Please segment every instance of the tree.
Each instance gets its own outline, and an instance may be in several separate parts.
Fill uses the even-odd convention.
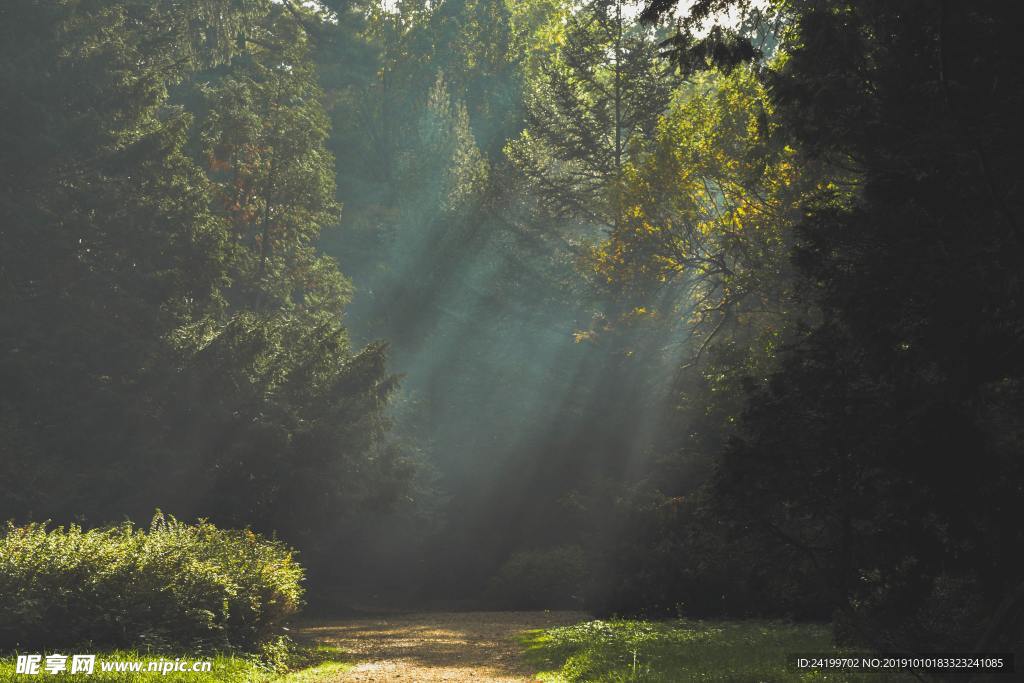
[[[330,258],[318,252],[314,243],[322,228],[337,222],[340,209],[334,198],[333,161],[325,147],[329,124],[321,104],[323,95],[317,85],[305,31],[290,15],[280,14],[274,19],[251,28],[245,40],[253,46],[246,55],[235,60],[226,76],[203,88],[208,108],[200,136],[215,191],[231,229],[232,261],[231,285],[225,292],[235,308],[278,309],[339,317],[347,300],[349,286]]]
[[[737,69],[730,75],[700,75],[678,91],[667,113],[661,117],[650,145],[625,166],[619,192],[620,214],[606,239],[591,250],[591,266],[605,283],[632,299],[645,314],[689,319],[695,359],[719,335],[726,336],[769,333],[776,341],[784,337],[783,329],[796,321],[799,307],[793,299],[793,273],[788,259],[793,242],[792,230],[801,197],[822,182],[812,165],[783,143],[767,94],[750,69]]]
[[[383,345],[353,351],[341,322],[348,284],[333,262],[315,249],[319,231],[337,220],[330,156],[324,148],[327,126],[312,68],[303,11],[271,3],[200,3],[170,6],[128,0],[99,6],[77,3],[6,8],[4,54],[4,91],[16,94],[4,110],[3,140],[18,153],[0,163],[7,187],[0,204],[9,251],[2,258],[4,318],[0,326],[4,448],[17,449],[12,475],[13,489],[0,514],[63,518],[80,515],[92,522],[150,513],[155,506],[280,531],[305,544],[316,531],[332,529],[398,494],[407,478],[402,459],[386,444],[384,409],[395,382],[386,370]]]
[[[2,514],[49,513],[98,471],[122,472],[113,463],[139,454],[125,452],[119,413],[136,398],[141,371],[152,364],[163,334],[192,318],[214,314],[223,242],[218,223],[208,210],[204,178],[185,153],[189,114],[166,105],[168,88],[199,68],[222,63],[235,54],[234,34],[252,21],[252,14],[229,3],[186,3],[179,12],[165,12],[151,3],[117,2],[98,7],[69,2],[53,4],[19,3],[3,7],[3,143],[8,151],[0,165],[5,190],[0,201],[0,220],[7,248],[0,260],[2,276],[3,405],[8,431],[4,442],[15,462],[31,453],[24,474],[9,472],[17,507],[5,508]]]
[[[761,385],[779,363],[780,350],[801,337],[801,329],[815,319],[814,302],[802,299],[791,257],[802,200],[830,181],[821,168],[790,148],[768,94],[751,67],[741,67],[727,74],[716,71],[695,75],[678,89],[649,142],[625,166],[619,192],[621,214],[614,228],[591,251],[588,265],[607,289],[628,304],[629,313],[614,323],[620,334],[658,340],[657,344],[632,343],[631,348],[648,363],[659,361],[671,377],[666,387],[635,371],[629,380],[642,382],[648,396],[663,392],[660,436],[651,445],[657,454],[611,497],[615,507],[594,505],[598,528],[617,528],[603,554],[600,608],[611,611],[649,610],[672,615],[680,604],[691,614],[768,614],[779,611],[821,618],[821,602],[796,579],[805,573],[793,571],[785,581],[776,575],[782,566],[795,567],[793,559],[763,543],[733,543],[713,488],[723,449],[735,436],[749,389]],[[763,585],[775,579],[787,588],[764,597]]]
[[[622,13],[626,3],[599,1],[588,3],[568,16],[563,40],[552,59],[541,63],[525,91],[526,130],[507,147],[507,154],[519,170],[530,189],[551,215],[569,217],[599,226],[612,226],[617,218],[616,187],[628,158],[638,141],[650,133],[667,105],[674,80],[658,59],[653,32],[638,26]]]
[[[964,647],[1012,643],[1020,629],[1018,580],[1024,539],[1013,520],[1020,516],[1020,464],[1009,444],[1020,434],[1021,376],[1019,269],[1023,260],[1018,225],[1022,200],[1016,151],[1020,149],[1021,57],[1006,8],[996,4],[915,3],[911,4],[827,2],[781,4],[790,22],[782,47],[788,57],[766,77],[782,119],[801,152],[852,172],[858,181],[851,194],[826,186],[805,202],[795,254],[807,291],[820,298],[823,321],[791,349],[768,385],[754,391],[739,440],[726,451],[720,493],[756,533],[769,533],[817,565],[832,594],[848,636],[883,647]]]

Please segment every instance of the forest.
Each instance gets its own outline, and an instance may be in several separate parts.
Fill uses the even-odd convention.
[[[316,664],[326,682],[360,669],[360,639],[310,647],[308,634],[352,618],[422,619],[426,629],[459,615],[515,614],[516,669],[472,677],[493,681],[827,681],[787,669],[786,656],[811,651],[980,655],[1024,653],[1024,127],[1024,23],[1008,2],[903,0],[9,0],[0,11],[0,523],[0,679],[24,652],[67,652],[246,653],[254,669],[215,658],[216,680],[258,681]],[[945,680],[954,674],[923,667],[891,680]],[[709,649],[692,663],[685,648],[707,636]],[[769,639],[763,665],[740,660]]]

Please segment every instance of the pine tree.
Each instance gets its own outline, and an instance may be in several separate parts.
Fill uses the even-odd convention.
[[[0,516],[83,517],[91,522],[150,514],[154,507],[286,533],[297,541],[390,498],[407,480],[398,453],[385,446],[385,404],[396,383],[386,370],[383,345],[352,350],[341,318],[349,286],[333,262],[315,249],[320,230],[337,222],[331,155],[324,149],[328,126],[308,49],[307,14],[275,3],[196,2],[167,5],[128,0],[99,4],[4,5],[0,59],[5,104],[0,136],[12,154],[0,160],[0,227],[8,247],[0,257],[4,314],[0,322],[0,400],[4,477]]]
[[[528,187],[550,213],[609,227],[616,223],[616,187],[626,161],[641,140],[652,132],[660,114],[666,109],[675,79],[658,58],[654,31],[638,25],[622,12],[629,5],[621,0],[595,0],[569,15],[563,40],[552,60],[542,62],[526,90],[526,131],[507,147],[507,153],[525,179]]]

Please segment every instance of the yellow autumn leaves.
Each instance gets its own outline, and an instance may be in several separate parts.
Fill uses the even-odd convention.
[[[642,153],[634,156],[624,167],[613,200],[618,217],[607,238],[590,251],[591,270],[608,284],[646,294],[668,284],[684,285],[692,295],[687,307],[696,312],[729,307],[767,295],[760,283],[779,271],[778,261],[785,258],[785,235],[802,189],[793,149],[775,140],[776,127],[767,94],[750,69],[737,69],[730,74],[706,73],[681,86]]]

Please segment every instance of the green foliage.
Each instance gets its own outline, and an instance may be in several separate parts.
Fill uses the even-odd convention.
[[[1021,262],[1019,162],[1020,74],[1004,7],[997,4],[894,7],[890,2],[776,2],[769,14],[782,20],[779,57],[757,67],[690,78],[701,94],[688,99],[686,87],[665,117],[649,155],[627,165],[621,196],[624,213],[593,262],[612,287],[640,299],[643,312],[657,310],[642,298],[674,281],[690,287],[683,305],[703,357],[678,384],[679,434],[645,484],[653,498],[625,506],[626,526],[615,558],[621,591],[661,611],[675,599],[692,606],[693,585],[718,586],[723,571],[733,595],[771,584],[773,597],[751,600],[751,609],[837,615],[837,634],[880,649],[965,649],[1019,644],[1022,631],[1021,535],[1020,458],[1021,367],[1019,273]],[[721,20],[721,10],[749,10],[751,3],[711,0],[692,3],[675,50],[678,65],[691,72],[753,56],[724,26],[716,26],[699,45],[688,30]],[[707,462],[694,496],[691,461]],[[650,19],[676,3],[650,2]],[[669,523],[660,504],[685,513]]]
[[[333,159],[324,146],[330,129],[310,56],[306,31],[289,15],[271,15],[247,33],[250,51],[234,61],[223,77],[197,85],[206,108],[199,134],[217,214],[226,221],[232,251],[225,294],[229,302],[241,308],[294,310],[307,315],[340,315],[350,289],[331,259],[316,250],[315,241],[323,228],[337,222],[340,209],[334,198]]]
[[[159,650],[184,646],[208,649],[254,649],[273,640],[285,622],[297,613],[302,603],[303,568],[294,560],[293,551],[277,540],[269,540],[250,531],[222,530],[205,521],[190,526],[158,512],[147,532],[128,523],[104,529],[83,530],[75,525],[50,529],[44,524],[8,525],[0,544],[0,646],[7,648],[51,648],[78,645],[151,648]]]
[[[628,620],[597,621],[527,633],[523,639],[528,658],[542,671],[538,678],[548,681],[624,682],[629,681],[714,681],[723,683],[821,681],[854,681],[853,676],[818,673],[798,673],[789,667],[787,656],[802,652],[826,653],[833,650],[828,628],[820,625],[797,625],[783,622],[675,621],[659,622]],[[876,673],[879,681],[915,680]]]
[[[584,546],[517,554],[498,570],[492,590],[509,604],[573,603],[587,557],[603,610],[837,616],[837,634],[880,648],[1011,646],[1024,625],[1021,445],[1024,441],[1021,128],[1022,88],[1017,27],[1001,4],[858,1],[651,0],[641,19],[675,16],[676,34],[633,18],[626,0],[250,1],[59,0],[0,4],[0,473],[0,518],[110,520],[147,514],[156,506],[283,534],[324,561],[353,533],[415,554],[432,540],[381,512],[400,499],[406,512],[447,506],[451,546],[436,542],[435,558],[483,581],[524,536],[537,547]],[[176,614],[167,628],[207,632],[209,641],[233,619],[216,600],[231,583],[213,567],[180,574],[153,559],[151,584],[198,607]],[[397,387],[383,344],[351,341],[389,338],[409,379],[399,449],[386,411]],[[103,533],[17,530],[27,538],[107,552]],[[416,475],[403,448],[435,459],[442,485],[411,487]],[[265,659],[281,664],[286,648],[270,642]],[[496,539],[492,529],[511,524],[520,532]],[[462,576],[438,570],[463,592]],[[122,622],[104,625],[112,643]]]
[[[705,37],[697,38],[690,33],[681,30],[675,35],[663,41],[660,45],[666,51],[662,54],[668,57],[675,68],[684,75],[688,76],[713,68],[717,68],[727,72],[740,65],[751,61],[760,54],[747,37],[719,26],[713,26]]]
[[[384,345],[353,349],[341,320],[351,285],[318,246],[321,231],[338,221],[332,157],[325,146],[330,127],[310,50],[311,16],[269,2],[118,2],[21,3],[3,9],[2,79],[13,106],[3,108],[0,138],[13,153],[0,160],[6,191],[0,198],[0,220],[10,247],[0,258],[3,275],[0,374],[2,472],[0,517],[106,520],[142,516],[156,506],[307,540],[317,530],[351,521],[368,505],[382,505],[403,488],[407,471],[384,441],[386,402],[395,382],[386,369]],[[119,488],[119,495],[95,496],[99,485]]]
[[[759,345],[776,346],[806,304],[795,301],[792,291],[795,275],[789,262],[794,220],[801,197],[823,182],[816,168],[779,140],[778,124],[766,91],[750,69],[738,69],[728,76],[717,74],[699,77],[677,91],[667,111],[660,117],[652,140],[625,167],[619,190],[619,215],[606,239],[592,249],[591,264],[597,276],[634,303],[643,314],[687,318],[696,355],[723,338],[746,347],[751,357],[770,355],[760,352]]]
[[[848,638],[886,649],[981,649],[1020,643],[1024,536],[1017,521],[1023,513],[1019,446],[1010,446],[1021,432],[1022,383],[1020,322],[1024,317],[1018,290],[1023,251],[1017,220],[1022,200],[1019,163],[1021,79],[1005,8],[997,3],[913,7],[910,13],[884,2],[836,2],[789,5],[793,20],[781,45],[787,56],[768,77],[781,120],[799,148],[854,172],[852,192],[825,185],[803,203],[794,252],[804,290],[819,299],[823,319],[786,353],[780,368],[752,393],[738,438],[724,453],[718,492],[724,511],[742,522],[742,538],[767,535],[818,566],[817,578],[830,587]]]
[[[518,551],[504,562],[490,581],[488,587],[488,598],[503,607],[553,609],[578,607],[583,603],[587,589],[589,563],[582,549],[577,546],[564,546],[546,549]]]
[[[221,329],[185,329],[176,340],[186,361],[168,382],[174,396],[187,397],[186,404],[164,406],[164,419],[190,427],[179,446],[188,447],[210,466],[210,488],[194,492],[199,495],[183,501],[217,518],[286,531],[297,542],[311,542],[313,533],[323,528],[331,514],[354,515],[360,510],[385,506],[409,475],[401,456],[382,442],[387,423],[382,410],[396,382],[385,371],[385,348],[374,344],[352,355],[344,330],[328,320],[313,326],[290,315],[266,316],[239,314]],[[162,475],[183,488],[195,474],[190,462],[167,464]],[[201,404],[206,408],[199,414],[192,407]],[[335,520],[336,530],[344,520]]]
[[[718,499],[711,490],[722,449],[735,437],[749,388],[760,385],[778,363],[781,351],[815,315],[813,303],[802,296],[791,257],[800,202],[827,181],[823,170],[788,146],[768,93],[752,69],[738,67],[729,74],[704,73],[677,89],[651,138],[625,166],[619,189],[620,215],[606,237],[592,248],[586,264],[610,292],[628,304],[628,313],[613,322],[621,333],[674,328],[676,350],[665,431],[653,447],[661,451],[630,482],[591,492],[588,504],[598,545],[600,587],[591,606],[600,611],[626,613],[753,616],[774,615],[828,617],[819,588],[806,584],[806,561],[780,552],[769,543],[732,543],[728,514],[714,508]],[[789,568],[785,576],[774,576],[781,565]]]
[[[831,615],[830,594],[816,581],[814,564],[765,538],[737,543],[728,517],[716,508],[707,483],[712,480],[712,464],[706,452],[695,447],[713,445],[703,434],[687,450],[670,455],[657,467],[662,479],[643,481],[627,491],[620,491],[613,504],[595,519],[597,526],[614,526],[615,533],[598,536],[602,552],[593,572],[593,589],[587,607],[599,614],[631,614],[654,618],[684,616],[699,618],[729,617],[827,620]],[[666,495],[665,489],[679,495]]]
[[[643,137],[650,134],[667,103],[675,80],[658,61],[653,31],[633,24],[623,13],[624,2],[600,0],[584,4],[566,17],[562,36],[552,56],[537,67],[525,90],[526,130],[506,146],[506,153],[533,195],[550,214],[609,227],[616,219],[615,186],[622,173],[622,167]]]

